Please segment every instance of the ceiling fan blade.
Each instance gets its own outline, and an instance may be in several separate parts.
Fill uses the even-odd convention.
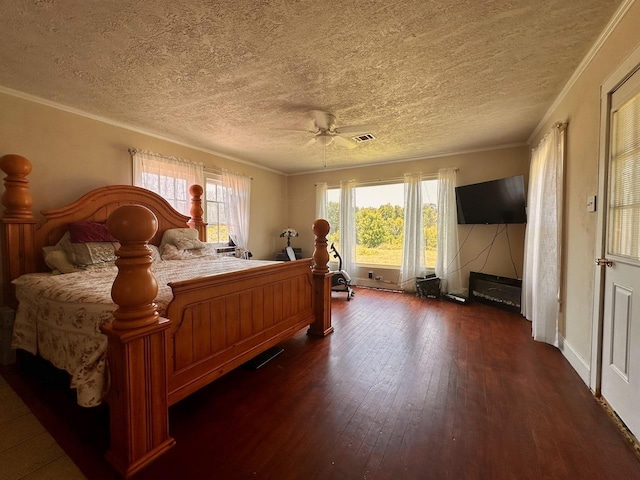
[[[335,117],[331,114],[323,111],[317,110],[311,110],[311,115],[317,127],[322,130],[329,130],[331,126],[335,123]]]
[[[284,132],[302,133],[306,133],[317,134],[319,130],[313,130],[305,129],[301,128],[301,129],[281,128],[276,128],[276,130]]]
[[[314,136],[303,145],[304,148],[307,148],[311,146],[316,143],[316,137]]]
[[[379,124],[366,124],[362,125],[358,125],[339,127],[335,129],[335,133],[341,134],[348,133],[358,133],[371,132],[376,130],[379,128]]]
[[[336,144],[350,149],[355,148],[357,145],[355,141],[337,135],[333,137]]]

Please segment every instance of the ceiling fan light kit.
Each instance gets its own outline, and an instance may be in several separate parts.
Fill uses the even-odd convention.
[[[329,145],[333,142],[334,137],[328,132],[321,132],[316,135],[315,140],[320,145],[325,147]]]
[[[333,114],[319,110],[311,110],[310,113],[314,123],[315,129],[310,132],[314,134],[314,138],[306,143],[310,144],[314,141],[323,147],[327,147],[333,143],[340,146],[348,148],[354,148],[357,144],[366,141],[370,141],[375,139],[374,135],[366,132],[377,129],[379,125],[375,124],[358,125],[339,127],[336,126],[336,118]],[[360,135],[347,138],[340,136],[348,133],[356,133]]]

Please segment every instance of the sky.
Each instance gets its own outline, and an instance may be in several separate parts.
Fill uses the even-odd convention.
[[[387,204],[404,206],[404,183],[397,183],[395,184],[364,186],[356,187],[356,206],[361,208],[366,207],[371,207],[375,208]],[[423,199],[423,203],[437,203],[437,180],[423,182],[423,190],[422,195]],[[328,189],[328,201],[339,202],[339,189]]]

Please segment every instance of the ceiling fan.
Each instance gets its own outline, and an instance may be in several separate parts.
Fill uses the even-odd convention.
[[[311,145],[315,142],[325,147],[333,143],[348,148],[354,148],[358,143],[352,139],[342,136],[344,134],[353,134],[369,132],[378,129],[378,124],[368,124],[338,127],[336,124],[336,118],[333,114],[319,110],[311,110],[310,112],[315,128],[314,130],[304,130],[315,135],[304,145],[307,146]],[[375,137],[371,136],[372,140]]]

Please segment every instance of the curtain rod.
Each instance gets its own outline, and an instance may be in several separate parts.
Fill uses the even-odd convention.
[[[165,161],[169,160],[172,161],[182,162],[198,166],[202,166],[204,168],[203,162],[197,162],[189,160],[179,157],[166,155],[161,153],[133,148],[129,148],[128,151],[132,158],[134,155],[139,153],[159,158]]]
[[[131,156],[132,156],[138,153],[144,153],[163,158],[175,159],[195,164],[203,164],[200,162],[195,162],[177,157],[171,157],[161,154],[154,152],[142,150],[134,148],[129,148],[128,151]],[[205,173],[213,173],[218,175],[222,175],[223,169],[216,168],[212,167],[206,167],[202,166]],[[253,180],[253,176],[248,176],[249,180]],[[241,176],[246,176],[245,174]]]
[[[221,169],[213,167],[204,167],[205,174],[206,173],[210,173],[222,176],[223,172],[223,169]],[[251,176],[243,175],[242,174],[238,174],[238,175],[246,177],[251,180],[255,179]]]

